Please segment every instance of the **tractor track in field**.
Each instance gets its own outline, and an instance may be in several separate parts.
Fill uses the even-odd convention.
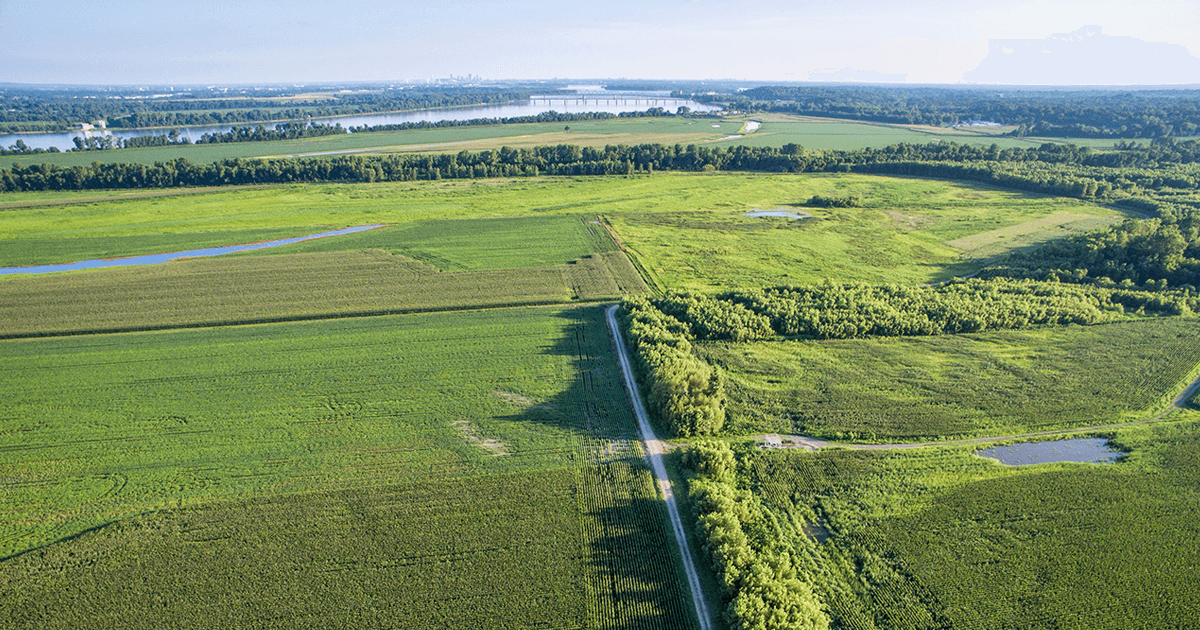
[[[613,340],[626,389],[630,397],[650,465],[667,507],[672,529],[682,561],[700,630],[714,630],[712,616],[703,592],[682,521],[663,459],[665,445],[654,433],[641,400],[623,339],[615,315],[619,305],[613,305],[606,309],[606,319]]]

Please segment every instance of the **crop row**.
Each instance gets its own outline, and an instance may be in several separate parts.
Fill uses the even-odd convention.
[[[669,534],[652,498],[645,465],[620,463],[605,467],[491,475],[396,485],[369,484],[337,491],[252,498],[156,512],[124,520],[49,547],[0,562],[0,604],[6,611],[5,628],[101,626],[144,627],[294,627],[298,620],[317,627],[414,628],[547,627],[571,629],[635,627],[674,629],[694,627],[678,591],[685,587],[670,570]]]

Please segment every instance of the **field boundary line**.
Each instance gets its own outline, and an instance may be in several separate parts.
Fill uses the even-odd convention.
[[[523,308],[552,307],[568,308],[611,303],[610,299],[563,301],[548,301],[510,302],[487,305],[477,305],[375,310],[335,313],[255,318],[201,322],[92,329],[79,329],[63,331],[48,331],[0,334],[0,341],[60,338],[90,335],[117,334],[199,329],[282,323],[295,323],[402,315],[407,315]]]
[[[615,347],[625,386],[637,418],[639,430],[646,447],[647,456],[666,505],[692,597],[692,601],[699,623],[700,630],[714,630],[710,609],[705,599],[682,521],[663,460],[664,445],[654,434],[641,399],[624,343],[615,315],[619,305],[613,305],[606,309],[605,315]]]

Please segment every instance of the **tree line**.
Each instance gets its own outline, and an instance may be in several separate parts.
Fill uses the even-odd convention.
[[[729,628],[736,630],[823,630],[829,627],[830,621],[814,588],[818,578],[812,566],[797,555],[796,545],[813,545],[806,537],[786,535],[783,524],[751,491],[739,485],[737,460],[729,445],[721,442],[700,442],[689,448],[683,460],[687,478],[688,493],[702,542],[702,550],[709,561],[721,592],[724,618]]]
[[[1045,281],[996,277],[989,279],[956,280],[942,285],[925,287],[828,282],[804,287],[784,286],[733,291],[714,295],[675,293],[647,301],[650,306],[683,325],[691,340],[747,341],[777,337],[820,339],[934,335],[978,332],[1044,325],[1087,325],[1110,321],[1132,312],[1157,315],[1182,315],[1200,310],[1200,299],[1194,290],[1151,291],[1128,288],[1106,288]]]
[[[633,351],[633,366],[645,392],[650,413],[676,437],[712,435],[721,431],[725,419],[724,380],[721,372],[696,356],[690,341],[687,326],[675,318],[665,314],[643,298],[631,298],[624,301],[619,312],[619,317]]]
[[[1088,284],[1109,288],[1114,287],[1159,290],[1175,287],[1191,292],[1200,286],[1200,212],[1189,212],[1178,216],[1174,215],[1142,220],[1131,219],[1117,225],[1085,234],[1055,240],[1028,251],[1014,253],[981,271],[981,277],[1026,278]]]

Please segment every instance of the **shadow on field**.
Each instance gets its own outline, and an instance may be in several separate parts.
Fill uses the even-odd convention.
[[[589,515],[600,529],[589,541],[590,560],[596,580],[593,601],[598,627],[625,630],[652,628],[693,628],[697,625],[686,580],[679,568],[663,502],[659,498],[623,497],[612,505],[596,510]]]
[[[665,503],[660,499],[648,463],[641,457],[640,436],[604,318],[605,305],[563,309],[557,316],[568,320],[567,332],[542,352],[570,357],[578,376],[567,390],[545,402],[506,419],[547,425],[575,432],[586,446],[578,456],[579,479],[576,490],[584,527],[584,544],[590,570],[589,611],[597,627],[616,629],[669,628],[696,628],[697,622],[671,530]]]

